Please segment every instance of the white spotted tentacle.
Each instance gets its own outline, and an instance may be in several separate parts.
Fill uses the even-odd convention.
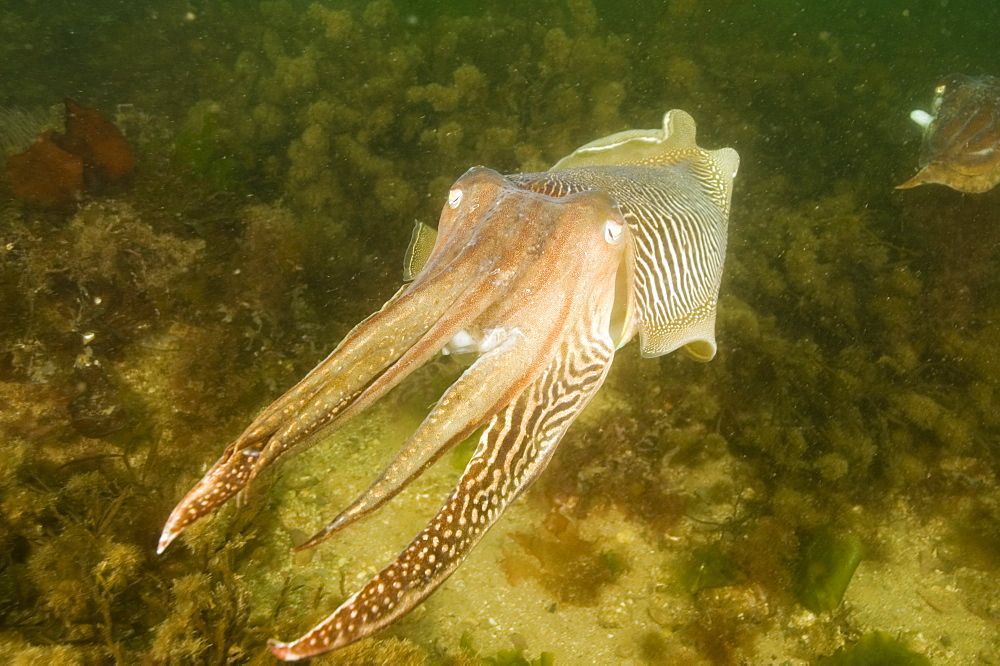
[[[548,367],[512,403],[491,420],[454,492],[431,522],[396,559],[347,600],[332,615],[299,639],[290,643],[272,641],[269,646],[276,657],[292,662],[347,645],[388,626],[424,600],[453,572],[505,510],[543,471],[563,434],[604,381],[613,358],[614,346],[607,334],[593,331],[587,345],[571,345],[558,351]]]

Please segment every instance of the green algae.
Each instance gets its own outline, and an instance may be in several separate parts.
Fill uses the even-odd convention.
[[[556,663],[554,654],[543,650],[537,658],[530,659],[524,655],[526,648],[499,650],[495,655],[482,655],[475,649],[473,639],[470,633],[464,632],[460,640],[460,648],[468,655],[474,658],[476,663],[492,666],[552,666]]]
[[[232,141],[226,138],[228,119],[224,117],[219,105],[210,101],[206,101],[192,108],[186,121],[179,131],[175,140],[174,153],[173,157],[180,167],[187,169],[195,176],[205,180],[214,188],[220,190],[235,190],[240,182],[240,176],[245,174],[245,170],[236,155],[226,152],[224,146]]]
[[[885,632],[874,632],[863,636],[851,645],[826,658],[820,660],[816,663],[823,666],[863,666],[871,664],[877,664],[887,666],[930,666],[931,662],[926,656],[910,651],[903,642],[893,638]]]
[[[536,580],[557,602],[576,605],[593,605],[598,601],[601,590],[615,581],[628,567],[623,555],[613,550],[602,549],[598,542],[582,538],[573,523],[558,515],[550,515],[543,528],[531,533],[511,533],[511,537],[521,550],[508,549],[503,560],[503,568],[509,580],[515,584],[527,579]]]
[[[500,651],[494,656],[482,657],[482,663],[491,666],[552,666],[556,663],[554,655],[549,652],[542,652],[538,658],[532,659],[525,658],[521,650],[508,650],[506,651]]]
[[[693,551],[689,560],[680,573],[680,580],[685,589],[692,593],[696,593],[704,589],[718,587],[724,587],[744,582],[747,579],[745,575],[730,558],[725,555],[718,545],[711,545],[697,548]]]
[[[799,603],[809,610],[817,613],[835,610],[840,604],[851,580],[864,555],[864,548],[857,536],[838,534],[827,526],[818,530],[807,538],[801,552],[796,579],[796,592]]]

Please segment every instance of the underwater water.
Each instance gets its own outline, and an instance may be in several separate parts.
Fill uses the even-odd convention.
[[[69,200],[53,206],[18,197],[7,170],[0,185],[0,656],[6,663],[274,663],[266,640],[296,638],[324,618],[396,555],[428,521],[454,485],[472,450],[461,444],[382,510],[312,549],[291,553],[365,489],[464,367],[453,356],[434,360],[362,416],[254,483],[251,493],[192,526],[161,556],[155,546],[169,511],[249,422],[397,290],[413,220],[435,224],[452,182],[475,164],[510,173],[544,170],[585,142],[627,129],[659,127],[665,111],[684,108],[698,123],[698,145],[740,152],[717,323],[718,355],[703,365],[680,353],[644,359],[634,343],[621,349],[605,385],[562,441],[549,467],[441,588],[415,611],[374,637],[315,659],[328,664],[627,664],[1000,663],[1000,189],[969,195],[936,185],[894,190],[917,171],[922,132],[908,114],[930,108],[936,83],[951,73],[1000,76],[1000,4],[949,0],[751,3],[744,0],[419,2],[25,0],[0,5],[0,156],[6,161],[47,130],[63,132],[63,98],[97,109],[122,132],[135,159],[134,173],[114,182],[88,177]]]

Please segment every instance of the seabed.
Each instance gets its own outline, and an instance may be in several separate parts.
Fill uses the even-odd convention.
[[[67,95],[100,110],[124,132],[139,165],[129,184],[85,194],[68,209],[30,205],[0,190],[0,652],[5,663],[273,663],[266,640],[294,638],[317,623],[405,546],[443,501],[472,450],[462,444],[383,510],[310,550],[291,552],[364,489],[463,367],[457,358],[437,359],[362,417],[257,482],[250,495],[193,526],[161,557],[155,541],[172,506],[260,410],[301,377],[354,325],[395,292],[413,219],[435,223],[449,184],[476,163],[508,173],[544,169],[582,143],[624,129],[656,126],[664,111],[681,107],[696,117],[701,145],[740,151],[718,325],[719,355],[706,365],[677,354],[645,360],[633,345],[620,351],[608,382],[567,435],[542,479],[514,505],[457,572],[418,610],[373,638],[314,661],[332,664],[627,664],[1000,663],[1000,340],[999,335],[1000,190],[968,196],[937,186],[894,192],[916,169],[921,135],[908,113],[929,103],[935,81],[952,72],[996,75],[998,10],[849,2],[820,8],[789,2],[786,12],[732,1],[650,3],[514,2],[478,7],[375,0],[369,3],[276,2],[128,5],[111,1],[0,12],[0,149],[6,159],[61,119],[55,107]]]

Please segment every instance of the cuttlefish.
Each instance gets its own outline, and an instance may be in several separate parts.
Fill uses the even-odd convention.
[[[1000,78],[988,76],[974,77],[956,74],[946,78],[936,86],[930,113],[920,110],[911,113],[910,119],[925,128],[919,162],[921,168],[915,176],[896,188],[903,189],[931,183],[943,184],[961,192],[978,193],[989,191],[1000,181]]]
[[[357,325],[325,360],[260,414],[174,509],[163,530],[158,549],[161,553],[186,526],[220,506],[286,453],[302,448],[313,433],[342,426],[438,353],[477,353],[478,357],[443,395],[396,456],[366,491],[301,548],[311,547],[382,506],[445,452],[486,424],[471,460],[439,512],[396,559],[305,635],[290,643],[271,641],[271,652],[286,661],[305,658],[352,643],[392,623],[420,603],[450,575],[506,509],[544,469],[565,432],[605,380],[616,350],[637,335],[644,356],[659,356],[683,346],[700,361],[714,357],[716,305],[725,255],[732,186],[740,158],[733,149],[705,150],[695,145],[695,120],[676,109],[665,114],[662,129],[624,131],[584,145],[545,172],[504,175],[484,167],[472,167],[451,187],[436,230],[418,223],[405,258],[404,278],[410,280],[378,311]]]

